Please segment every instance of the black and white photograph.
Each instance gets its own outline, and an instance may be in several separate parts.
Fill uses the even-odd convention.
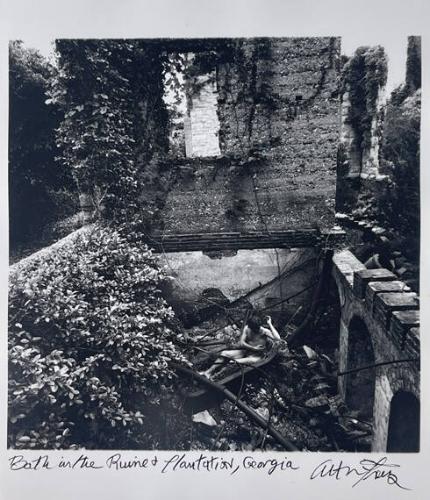
[[[20,39],[9,41],[9,219],[8,448],[20,450],[177,450],[303,452],[418,452],[420,448],[420,167],[421,37],[413,33],[402,40],[401,66],[393,80],[389,47],[362,43],[346,51],[340,36],[191,38],[57,38],[42,46]]]

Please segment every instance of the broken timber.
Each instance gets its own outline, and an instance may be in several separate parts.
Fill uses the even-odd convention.
[[[268,423],[270,422],[266,420],[254,410],[247,405],[224,386],[223,386],[218,383],[214,382],[192,370],[175,363],[171,364],[176,370],[185,374],[193,378],[203,384],[221,393],[236,406],[241,410],[254,422],[262,428],[280,444],[288,451],[299,451],[299,449],[290,441],[283,436]]]

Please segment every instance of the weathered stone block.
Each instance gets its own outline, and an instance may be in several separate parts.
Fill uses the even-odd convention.
[[[376,295],[374,303],[374,317],[378,320],[388,329],[390,319],[394,311],[414,310],[418,309],[418,298],[416,294],[412,292],[396,293],[389,292],[387,293],[381,293]]]
[[[412,358],[416,358],[420,357],[420,331],[419,327],[415,327],[410,329],[407,333],[404,347],[404,351],[406,355]]]
[[[392,338],[397,345],[403,350],[405,346],[405,341],[407,336],[410,329],[419,325],[419,310],[406,310],[402,311],[394,311],[391,317],[389,333]]]
[[[365,266],[357,258],[357,257],[348,250],[344,250],[336,253],[333,257],[333,261],[335,273],[338,274],[342,281],[348,286],[352,287],[353,283],[353,275],[355,271],[364,270]]]
[[[360,270],[354,273],[353,285],[353,289],[356,296],[360,298],[364,298],[365,294],[366,285],[370,282],[379,281],[391,281],[396,279],[396,277],[393,273],[386,269],[380,268],[382,269],[368,269]]]
[[[400,281],[383,281],[379,282],[377,281],[373,281],[368,283],[365,291],[365,300],[369,310],[373,311],[373,307],[376,294],[384,292],[396,292],[400,293],[406,291],[410,291],[409,287],[404,283]]]

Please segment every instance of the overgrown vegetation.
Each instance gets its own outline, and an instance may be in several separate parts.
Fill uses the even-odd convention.
[[[9,47],[9,92],[10,103],[9,110],[9,197],[10,219],[10,238],[11,250],[15,251],[19,247],[37,246],[37,242],[49,225],[77,212],[77,194],[73,179],[67,165],[56,164],[55,128],[60,124],[61,114],[56,106],[46,107],[46,94],[51,80],[56,73],[55,68],[42,57],[37,51],[25,48],[21,41],[13,41]]]
[[[20,129],[23,120],[11,115],[12,124],[11,175],[17,201],[21,185],[44,186],[49,194],[74,185],[72,175],[81,193],[90,195],[96,217],[103,220],[68,244],[20,266],[11,276],[9,294],[9,446],[20,448],[169,448],[193,446],[192,430],[178,429],[182,416],[179,388],[171,362],[188,364],[180,326],[160,292],[165,276],[144,241],[146,231],[156,218],[155,210],[163,206],[166,194],[179,175],[168,158],[169,113],[163,100],[165,76],[171,62],[169,41],[153,43],[133,40],[61,40],[57,42],[58,69],[46,65],[36,53],[24,51],[20,44],[11,45],[13,99],[18,103],[35,102],[34,114],[47,122],[30,122]],[[204,42],[206,53],[196,41],[175,45],[178,54],[196,50],[191,76],[196,77],[215,68],[218,57],[235,65],[242,84],[234,96],[238,103],[247,102],[236,133],[244,139],[243,174],[251,176],[255,199],[262,222],[254,171],[279,137],[253,144],[253,118],[263,113],[269,121],[276,107],[285,105],[287,120],[294,119],[297,102],[281,102],[269,84],[260,81],[259,73],[268,69],[256,64],[269,57],[267,41],[258,41],[244,52],[242,42],[221,41]],[[405,195],[415,189],[404,205],[399,224],[406,230],[416,226],[419,153],[419,116],[417,96],[402,100],[400,109],[392,99],[393,109],[387,111],[384,153],[388,166],[393,169],[393,192],[383,200],[386,219],[394,222]],[[360,49],[345,71],[354,110],[350,116],[363,146],[370,141],[371,125],[379,87],[385,83],[386,73],[382,49]],[[317,379],[311,371],[307,380],[292,362],[282,375],[294,374],[297,391],[287,387],[276,404],[272,385],[245,392],[244,397],[273,413],[270,405],[278,404],[285,416],[285,404],[300,406],[302,393],[314,387],[318,407],[321,393],[335,396],[334,364],[328,358],[330,384],[315,386]],[[239,220],[248,209],[246,199],[238,197],[226,213],[232,221]],[[298,102],[307,107],[321,90],[325,77],[324,65],[313,97]],[[329,436],[323,436],[325,450],[336,447]],[[59,157],[58,171],[52,172],[55,146]],[[42,143],[45,148],[36,162],[35,148]],[[237,433],[243,428],[240,419],[230,427]],[[307,409],[305,421],[315,420],[313,410]],[[324,397],[321,412],[332,402]],[[46,136],[31,136],[31,128]],[[315,432],[315,448],[322,447]],[[29,209],[20,197],[20,208]],[[220,99],[224,99],[226,88],[220,90]],[[192,179],[195,172],[183,170]],[[27,152],[21,151],[23,145],[30,147]],[[305,435],[301,444],[307,447]]]
[[[419,90],[407,97],[400,104],[396,102],[396,92],[387,105],[384,129],[384,136],[382,152],[384,164],[389,171],[391,180],[389,188],[380,201],[380,216],[385,224],[394,229],[404,238],[409,239],[409,246],[413,246],[416,252],[419,253],[420,197],[420,129],[421,103],[421,92]]]
[[[361,47],[357,49],[355,53],[346,63],[343,70],[342,87],[343,92],[348,92],[350,103],[349,114],[347,118],[356,133],[356,139],[359,150],[362,151],[370,146],[372,131],[372,122],[377,113],[378,96],[381,88],[385,86],[387,78],[387,62],[384,50],[380,45],[375,47]]]
[[[350,172],[350,159],[356,161],[354,143],[349,151],[341,145],[338,151],[337,209],[345,214],[348,237],[355,254],[364,262],[371,266],[378,265],[390,269],[415,292],[419,292],[420,226],[420,160],[421,68],[420,37],[409,37],[408,46],[405,83],[396,88],[381,106],[381,110],[373,109],[374,117],[377,121],[377,127],[370,127],[372,145],[368,141],[366,151],[368,157],[374,145],[372,163],[373,169],[370,176],[347,176]],[[355,116],[355,121],[351,122],[360,136],[361,113],[365,114],[367,107],[365,100],[364,83],[359,94],[360,86],[353,88],[353,94],[357,100],[357,110],[349,114]],[[357,79],[365,68],[363,57],[354,56],[346,66],[345,74],[350,77],[352,66],[361,64],[360,71],[356,71]],[[371,77],[375,84],[383,82],[381,70],[377,64],[369,67],[373,73]],[[343,90],[347,92],[350,88],[346,85]]]
[[[369,148],[372,135],[377,132],[380,145],[379,158],[379,167],[385,178],[378,179],[376,186],[369,181],[356,195],[356,200],[351,203],[349,207],[354,218],[381,226],[390,233],[395,247],[402,246],[412,261],[418,264],[419,250],[420,194],[419,184],[420,166],[421,64],[419,37],[409,37],[408,56],[406,68],[406,82],[393,91],[383,109],[384,117],[379,130],[371,130],[372,119],[378,118],[377,97],[380,86],[385,84],[386,76],[386,66],[383,49],[379,47],[372,49],[360,48],[346,65],[344,71],[344,89],[349,92],[351,104],[350,113],[348,119],[355,131],[361,150]],[[339,173],[342,179],[342,165],[347,165],[347,159],[340,149],[338,161]]]
[[[147,247],[134,235],[129,235],[127,225],[115,228],[99,227],[79,236],[74,243],[59,249],[20,268],[11,276],[9,292],[9,446],[21,448],[52,448],[77,447],[118,448],[150,447],[157,446],[158,420],[153,425],[149,416],[172,391],[175,374],[169,366],[171,360],[187,363],[177,346],[179,335],[172,310],[162,298],[159,288],[164,276]]]
[[[136,211],[143,180],[140,172],[156,150],[165,146],[162,132],[166,119],[162,96],[161,62],[158,51],[143,47],[141,42],[130,40],[58,40],[56,44],[59,70],[52,82],[50,102],[58,106],[65,114],[57,133],[57,144],[61,150],[61,161],[72,169],[81,192],[91,195],[96,214],[121,220]]]
[[[140,191],[151,171],[151,160],[166,147],[164,129],[167,119],[162,101],[163,55],[158,47],[143,46],[140,41],[108,40],[61,40],[56,43],[58,68],[45,76],[43,91],[49,86],[49,99],[44,96],[44,111],[55,114],[57,122],[51,126],[51,146],[57,146],[59,164],[76,180],[80,192],[91,196],[96,218],[110,220],[82,233],[76,240],[19,266],[10,279],[9,300],[9,446],[21,448],[149,448],[161,446],[160,407],[164,408],[168,397],[170,410],[174,405],[174,373],[169,365],[171,360],[188,364],[179,348],[180,330],[172,310],[163,299],[159,288],[165,276],[144,242],[144,232],[153,215],[148,204],[146,211],[139,206]]]

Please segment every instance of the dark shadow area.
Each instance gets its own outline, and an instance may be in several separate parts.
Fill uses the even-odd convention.
[[[375,383],[375,368],[371,368],[347,375],[346,390],[346,402],[349,408],[356,411],[363,418],[371,421],[373,417],[373,410]],[[349,328],[348,357],[348,370],[369,366],[375,363],[374,353],[370,335],[364,322],[359,318],[355,317],[351,321]]]
[[[338,290],[335,280],[331,277],[327,285],[322,301],[320,309],[312,335],[312,339],[306,343],[317,348],[322,352],[329,354],[339,350],[340,320],[340,314],[341,308]]]
[[[399,391],[393,396],[390,407],[390,414],[387,445],[387,452],[418,452],[420,447],[420,402],[412,393],[404,391]]]

